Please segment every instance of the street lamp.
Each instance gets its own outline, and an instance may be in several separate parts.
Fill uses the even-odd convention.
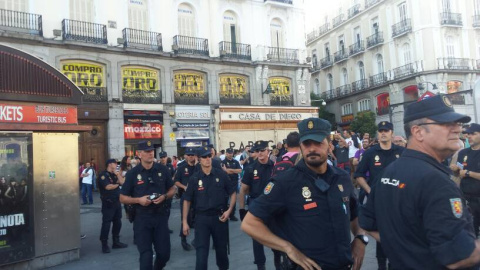
[[[438,88],[436,84],[429,82],[420,82],[422,83],[418,83],[417,88],[421,91],[423,91],[425,88],[423,84],[431,84],[432,86],[432,90],[438,90]]]
[[[321,105],[324,106],[326,106],[326,103],[324,99],[321,99],[317,100],[311,100],[311,102],[313,102],[322,101]]]

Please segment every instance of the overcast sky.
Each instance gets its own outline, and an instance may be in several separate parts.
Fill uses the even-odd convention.
[[[318,27],[324,24],[325,18],[325,12],[329,10],[331,14],[333,9],[333,11],[337,11],[339,4],[340,0],[304,0],[305,12],[305,29],[307,33],[312,32],[313,28]],[[333,19],[333,15],[329,15],[329,20]]]

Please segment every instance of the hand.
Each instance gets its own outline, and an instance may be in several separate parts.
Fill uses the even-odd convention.
[[[151,204],[153,202],[148,198],[149,196],[150,195],[146,195],[144,196],[139,198],[138,201],[139,199],[138,203],[143,206],[147,206]]]
[[[225,222],[229,219],[231,212],[232,211],[228,210],[224,212],[219,218],[219,219],[221,222]]]
[[[182,225],[183,229],[182,230],[184,235],[187,236],[190,234],[190,228],[187,222],[183,222],[183,227]]]
[[[242,222],[248,212],[247,210],[243,209],[239,209],[239,215]]]
[[[459,176],[463,178],[463,177],[467,176],[465,174],[467,170],[460,170],[459,172]]]
[[[354,262],[352,269],[353,270],[360,270],[361,267],[363,262],[365,251],[365,249],[366,245],[359,239],[355,238],[351,244],[352,255]]]
[[[321,267],[311,259],[307,257],[292,245],[289,247],[291,248],[287,248],[286,252],[287,256],[299,266],[303,269],[312,270],[321,270]]]
[[[164,194],[160,195],[156,200],[155,198],[152,202],[155,204],[159,204],[165,201],[166,200],[166,196],[167,195]]]
[[[456,164],[452,164],[451,166],[450,164],[450,169],[455,173],[456,172],[457,174],[460,169]]]

